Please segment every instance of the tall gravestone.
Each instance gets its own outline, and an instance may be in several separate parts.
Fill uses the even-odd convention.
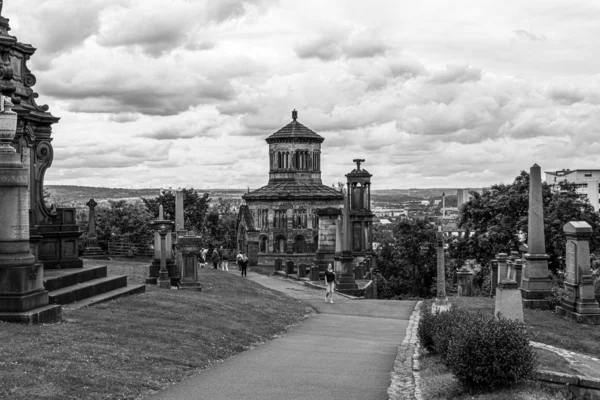
[[[352,295],[358,294],[358,286],[355,281],[353,271],[353,257],[351,248],[352,244],[352,233],[350,225],[350,217],[349,196],[345,197],[344,209],[343,213],[344,217],[343,225],[344,231],[342,241],[342,251],[333,258],[341,265],[341,277],[340,275],[335,289],[339,292]]]
[[[82,258],[95,259],[108,259],[107,255],[105,254],[103,250],[99,247],[97,234],[96,229],[96,224],[95,207],[97,206],[97,202],[93,199],[91,199],[85,204],[89,207],[88,222],[87,242],[82,255]]]
[[[180,270],[181,274],[180,285],[179,284],[180,289],[185,289],[190,290],[201,291],[202,287],[198,279],[198,268],[197,257],[201,250],[201,237],[193,235],[193,232],[188,232],[188,234],[178,237],[178,250],[181,255],[182,265]]]
[[[549,276],[548,263],[549,256],[546,254],[543,209],[542,185],[541,180],[541,168],[535,163],[530,170],[529,195],[528,232],[528,253],[525,254],[525,263],[521,285],[521,289],[523,300],[523,304],[525,308],[542,308],[547,306],[546,298],[551,296],[551,292],[552,283]]]
[[[435,302],[432,305],[432,313],[447,311],[450,309],[450,304],[446,296],[445,267],[444,247],[442,226],[438,227],[436,244],[437,264],[437,293]]]
[[[187,232],[184,226],[184,191],[179,189],[175,191],[175,231],[176,235],[175,240],[176,248],[179,249],[179,240],[184,234],[185,236]],[[176,259],[176,270],[175,275],[180,277],[182,272],[183,264],[182,252],[178,250],[175,255]]]
[[[498,281],[495,294],[495,305],[494,314],[497,318],[499,314],[508,319],[514,319],[523,322],[524,318],[523,313],[523,302],[522,295],[517,282],[510,272],[508,265],[508,257],[506,253],[499,253],[496,257],[498,264]]]
[[[159,214],[157,220],[151,223],[151,225],[154,229],[154,249],[153,260],[149,267],[149,276],[146,280],[146,284],[157,284],[157,280],[159,276],[161,261],[161,237],[159,232],[161,225],[158,221],[165,221],[162,204],[159,207]],[[170,231],[165,236],[165,246],[166,250],[165,259],[167,271],[170,277],[174,277],[176,269],[171,249],[172,247],[172,237],[171,232],[172,222],[164,226]]]
[[[334,258],[336,242],[336,223],[337,219],[341,214],[341,210],[333,207],[329,207],[317,210],[319,228],[318,231],[318,247],[316,253],[316,258],[314,263],[318,266],[321,272],[325,272],[328,264],[334,264]]]
[[[564,284],[565,292],[561,300],[561,304],[556,307],[556,312],[578,322],[584,322],[598,324],[600,323],[600,308],[598,303],[595,298],[593,279],[591,275],[589,244],[589,240],[592,233],[592,228],[588,223],[581,221],[571,221],[564,226],[563,230],[566,236],[567,241],[566,246],[566,266]]]
[[[49,305],[48,293],[43,286],[44,268],[43,264],[37,263],[31,252],[29,238],[29,207],[27,194],[29,179],[28,170],[22,165],[21,156],[11,145],[16,132],[17,115],[11,109],[13,105],[9,97],[4,97],[11,94],[10,84],[5,81],[1,83],[0,110],[0,253],[0,320],[12,322],[35,323],[55,322],[61,320],[61,305]],[[10,79],[10,71],[3,62],[0,71],[5,80]]]

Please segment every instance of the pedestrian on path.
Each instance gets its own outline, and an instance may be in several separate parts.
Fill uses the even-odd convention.
[[[241,272],[241,276],[246,277],[247,275],[247,266],[249,261],[246,255],[242,252],[240,252],[237,257],[237,263],[239,268]]]
[[[228,264],[229,257],[227,251],[223,249],[223,247],[222,245],[220,249],[221,257],[221,266],[223,271],[229,271]]]
[[[216,247],[215,247],[212,253],[211,260],[213,263],[213,268],[217,270],[220,262],[220,256]]]
[[[325,301],[328,302],[333,303],[333,299],[335,286],[335,273],[331,264],[330,262],[325,273],[326,287],[326,292]]]

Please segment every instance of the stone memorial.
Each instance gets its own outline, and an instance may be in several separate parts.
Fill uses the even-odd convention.
[[[497,284],[498,284],[498,260],[496,259],[492,259],[490,263],[491,267],[491,272],[490,281],[491,291],[490,296],[493,297],[495,296]]]
[[[17,115],[12,110],[13,104],[9,96],[14,92],[14,87],[7,80],[11,79],[10,68],[5,64],[0,67],[4,79],[0,84],[0,165],[0,255],[0,320],[9,322],[36,323],[57,322],[61,320],[62,310],[60,305],[49,305],[48,291],[43,287],[44,265],[36,262],[30,247],[29,206],[27,199],[29,175],[21,160],[21,156],[11,145],[16,133]],[[0,35],[0,41],[7,40],[6,35]]]
[[[360,292],[354,278],[353,271],[353,257],[351,248],[352,244],[352,233],[350,225],[350,216],[349,197],[345,195],[344,202],[344,208],[343,213],[344,219],[343,223],[344,233],[341,241],[342,245],[341,252],[336,254],[334,257],[336,264],[341,265],[341,273],[338,277],[338,282],[335,289],[339,292],[350,295],[359,295]]]
[[[508,257],[507,253],[498,253],[496,256],[497,263],[498,267],[498,278],[497,282],[498,284],[501,280],[509,278],[508,277]]]
[[[89,207],[88,219],[88,223],[87,242],[82,255],[82,258],[95,259],[108,259],[106,253],[99,247],[98,242],[96,227],[95,207],[97,206],[97,202],[93,199],[91,199],[85,204]]]
[[[200,254],[202,242],[201,237],[193,235],[193,232],[189,232],[185,235],[179,236],[177,246],[182,260],[179,289],[201,291],[202,287],[198,280],[198,254]]]
[[[464,265],[461,269],[456,272],[457,278],[458,297],[468,297],[473,296],[473,271]]]
[[[551,289],[552,285],[548,268],[548,261],[549,257],[546,253],[545,242],[541,177],[541,168],[535,163],[530,170],[529,198],[528,231],[528,253],[525,254],[525,263],[521,285],[521,289],[523,300],[523,305],[527,308],[542,308],[547,306],[546,298],[552,295]]]
[[[154,226],[155,230],[157,230],[160,237],[160,266],[159,275],[157,279],[157,283],[160,288],[171,289],[171,279],[168,272],[166,260],[168,251],[170,252],[166,245],[167,241],[166,237],[171,235],[170,233],[174,227],[174,223],[169,220],[158,220],[154,222]]]
[[[521,292],[516,281],[506,279],[502,279],[498,284],[496,291],[494,316],[498,317],[499,312],[505,318],[517,320],[523,323],[523,308]]]
[[[438,226],[436,245],[437,263],[437,293],[435,302],[432,305],[432,313],[448,311],[450,308],[450,304],[446,296],[445,265],[444,243],[443,238],[442,226]]]
[[[159,207],[159,214],[157,220],[151,223],[151,225],[154,229],[154,251],[153,260],[149,267],[149,276],[146,280],[146,284],[157,284],[157,281],[159,274],[161,259],[161,237],[159,232],[161,225],[158,221],[165,221],[165,219],[162,204]],[[176,278],[176,272],[175,261],[171,250],[172,248],[172,235],[170,230],[165,237],[165,244],[166,252],[165,256],[167,269],[169,277]],[[172,229],[173,223],[169,220],[170,224],[165,225],[167,229]]]
[[[334,264],[334,255],[336,251],[336,235],[337,233],[336,222],[341,214],[341,210],[339,208],[330,207],[326,208],[320,209],[317,212],[319,222],[318,237],[318,247],[316,253],[316,258],[314,262],[323,274],[326,270],[328,264]]]
[[[589,242],[592,232],[592,228],[587,222],[579,221],[571,221],[564,226],[563,230],[566,236],[566,264],[564,284],[565,292],[561,300],[561,304],[555,308],[557,313],[575,321],[596,324],[600,324],[600,308],[598,303],[595,298],[593,279],[591,275],[590,261]]]

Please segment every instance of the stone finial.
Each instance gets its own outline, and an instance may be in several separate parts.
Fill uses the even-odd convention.
[[[357,165],[357,171],[360,171],[361,170],[360,165],[365,162],[365,159],[353,159],[353,163],[354,161]]]
[[[297,120],[298,116],[298,112],[294,109],[292,112],[292,118],[295,122]]]

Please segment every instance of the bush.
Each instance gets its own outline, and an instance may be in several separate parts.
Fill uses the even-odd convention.
[[[423,303],[421,307],[421,313],[418,326],[417,333],[420,342],[423,347],[428,351],[434,353],[435,350],[432,333],[434,331],[434,327],[436,315],[433,315],[429,306],[427,306],[427,303]]]
[[[529,342],[529,337],[524,325],[520,322],[500,317],[499,319],[479,313],[464,318],[461,323],[456,326],[452,333],[447,350],[446,364],[464,387],[471,389],[483,389],[492,390],[496,387],[513,384],[531,378],[537,365],[537,357]]]
[[[469,318],[472,314],[466,311],[455,308],[452,308],[450,311],[437,313],[431,334],[433,338],[434,346],[434,352],[441,356],[442,360],[446,360],[451,338],[455,335],[460,335],[460,332],[463,326],[468,323]]]

